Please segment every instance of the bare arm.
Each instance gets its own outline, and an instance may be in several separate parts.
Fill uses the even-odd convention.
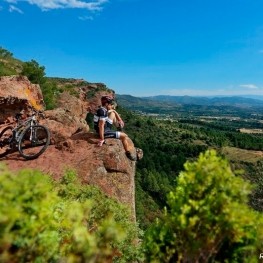
[[[114,111],[117,121],[121,121],[122,120],[120,116],[117,111],[114,110]]]

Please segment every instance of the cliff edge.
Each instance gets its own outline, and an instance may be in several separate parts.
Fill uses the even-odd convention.
[[[106,93],[95,85],[89,85],[77,86],[78,96],[73,96],[66,92],[61,93],[59,96],[57,106],[54,110],[45,111],[46,118],[40,121],[50,129],[51,133],[51,144],[45,152],[35,160],[25,160],[17,151],[8,155],[4,158],[0,159],[1,162],[5,162],[11,170],[17,170],[25,168],[37,169],[48,174],[57,180],[63,176],[63,172],[67,169],[71,169],[75,170],[82,182],[88,184],[97,186],[107,195],[116,199],[130,208],[134,221],[135,219],[135,189],[134,180],[136,163],[131,161],[126,156],[121,141],[114,139],[107,139],[107,143],[100,147],[97,146],[98,139],[96,134],[90,131],[85,119],[87,111],[94,112],[100,103],[100,97]],[[31,84],[26,77],[14,76],[0,77],[0,130],[12,123],[12,117],[23,109],[29,113],[29,104],[41,110],[44,109],[43,98],[42,92],[38,85]],[[91,94],[90,90],[94,91],[94,96],[87,98],[87,93]]]

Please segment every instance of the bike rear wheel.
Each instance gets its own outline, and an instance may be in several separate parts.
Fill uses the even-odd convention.
[[[13,127],[9,126],[5,128],[0,132],[0,158],[4,157],[5,156],[11,151],[10,143],[12,139],[13,135],[13,131],[12,133]]]
[[[20,153],[24,158],[29,160],[34,159],[41,155],[47,148],[50,142],[50,133],[48,129],[44,126],[40,125],[34,125],[36,126],[29,127],[25,130],[21,136],[20,141],[19,139],[18,149]]]

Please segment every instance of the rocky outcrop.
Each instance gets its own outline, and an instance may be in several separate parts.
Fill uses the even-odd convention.
[[[46,118],[40,122],[49,127],[51,133],[52,143],[44,153],[35,160],[26,160],[21,157],[17,151],[0,160],[4,162],[13,170],[18,170],[24,168],[30,168],[37,169],[49,174],[55,179],[61,178],[66,169],[71,169],[75,170],[82,182],[87,184],[96,185],[108,195],[127,205],[131,210],[133,219],[135,219],[134,183],[135,169],[136,163],[131,161],[126,157],[121,141],[113,139],[108,139],[106,144],[101,147],[97,147],[98,138],[94,133],[90,132],[87,124],[84,119],[88,108],[91,112],[96,110],[103,91],[98,90],[96,85],[94,88],[94,96],[87,100],[87,94],[92,94],[92,86],[88,86],[79,88],[79,96],[75,97],[67,93],[62,93],[58,102],[58,108],[45,112]],[[31,101],[43,107],[41,91],[37,85],[32,85],[25,77],[2,77],[0,80],[0,112],[4,113],[2,118],[5,119],[15,114],[18,110],[27,108]]]
[[[33,84],[26,77],[20,76],[5,76],[0,78],[0,124],[6,122],[9,117],[14,115],[22,110],[29,111],[29,105],[33,106],[38,110],[44,110],[44,103],[42,93],[39,85]]]
[[[54,110],[50,110],[45,112],[45,119],[41,120],[40,123],[48,127],[51,132],[51,143],[54,144],[58,144],[66,140],[76,133],[82,131],[88,132],[89,131],[89,127],[86,122],[85,119],[79,116],[74,115],[73,113],[62,108],[57,108]]]

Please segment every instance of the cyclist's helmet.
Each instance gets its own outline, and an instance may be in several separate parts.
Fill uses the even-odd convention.
[[[113,97],[109,96],[102,96],[101,98],[101,102],[103,106],[105,103],[109,103],[109,104],[113,103],[114,100]]]

